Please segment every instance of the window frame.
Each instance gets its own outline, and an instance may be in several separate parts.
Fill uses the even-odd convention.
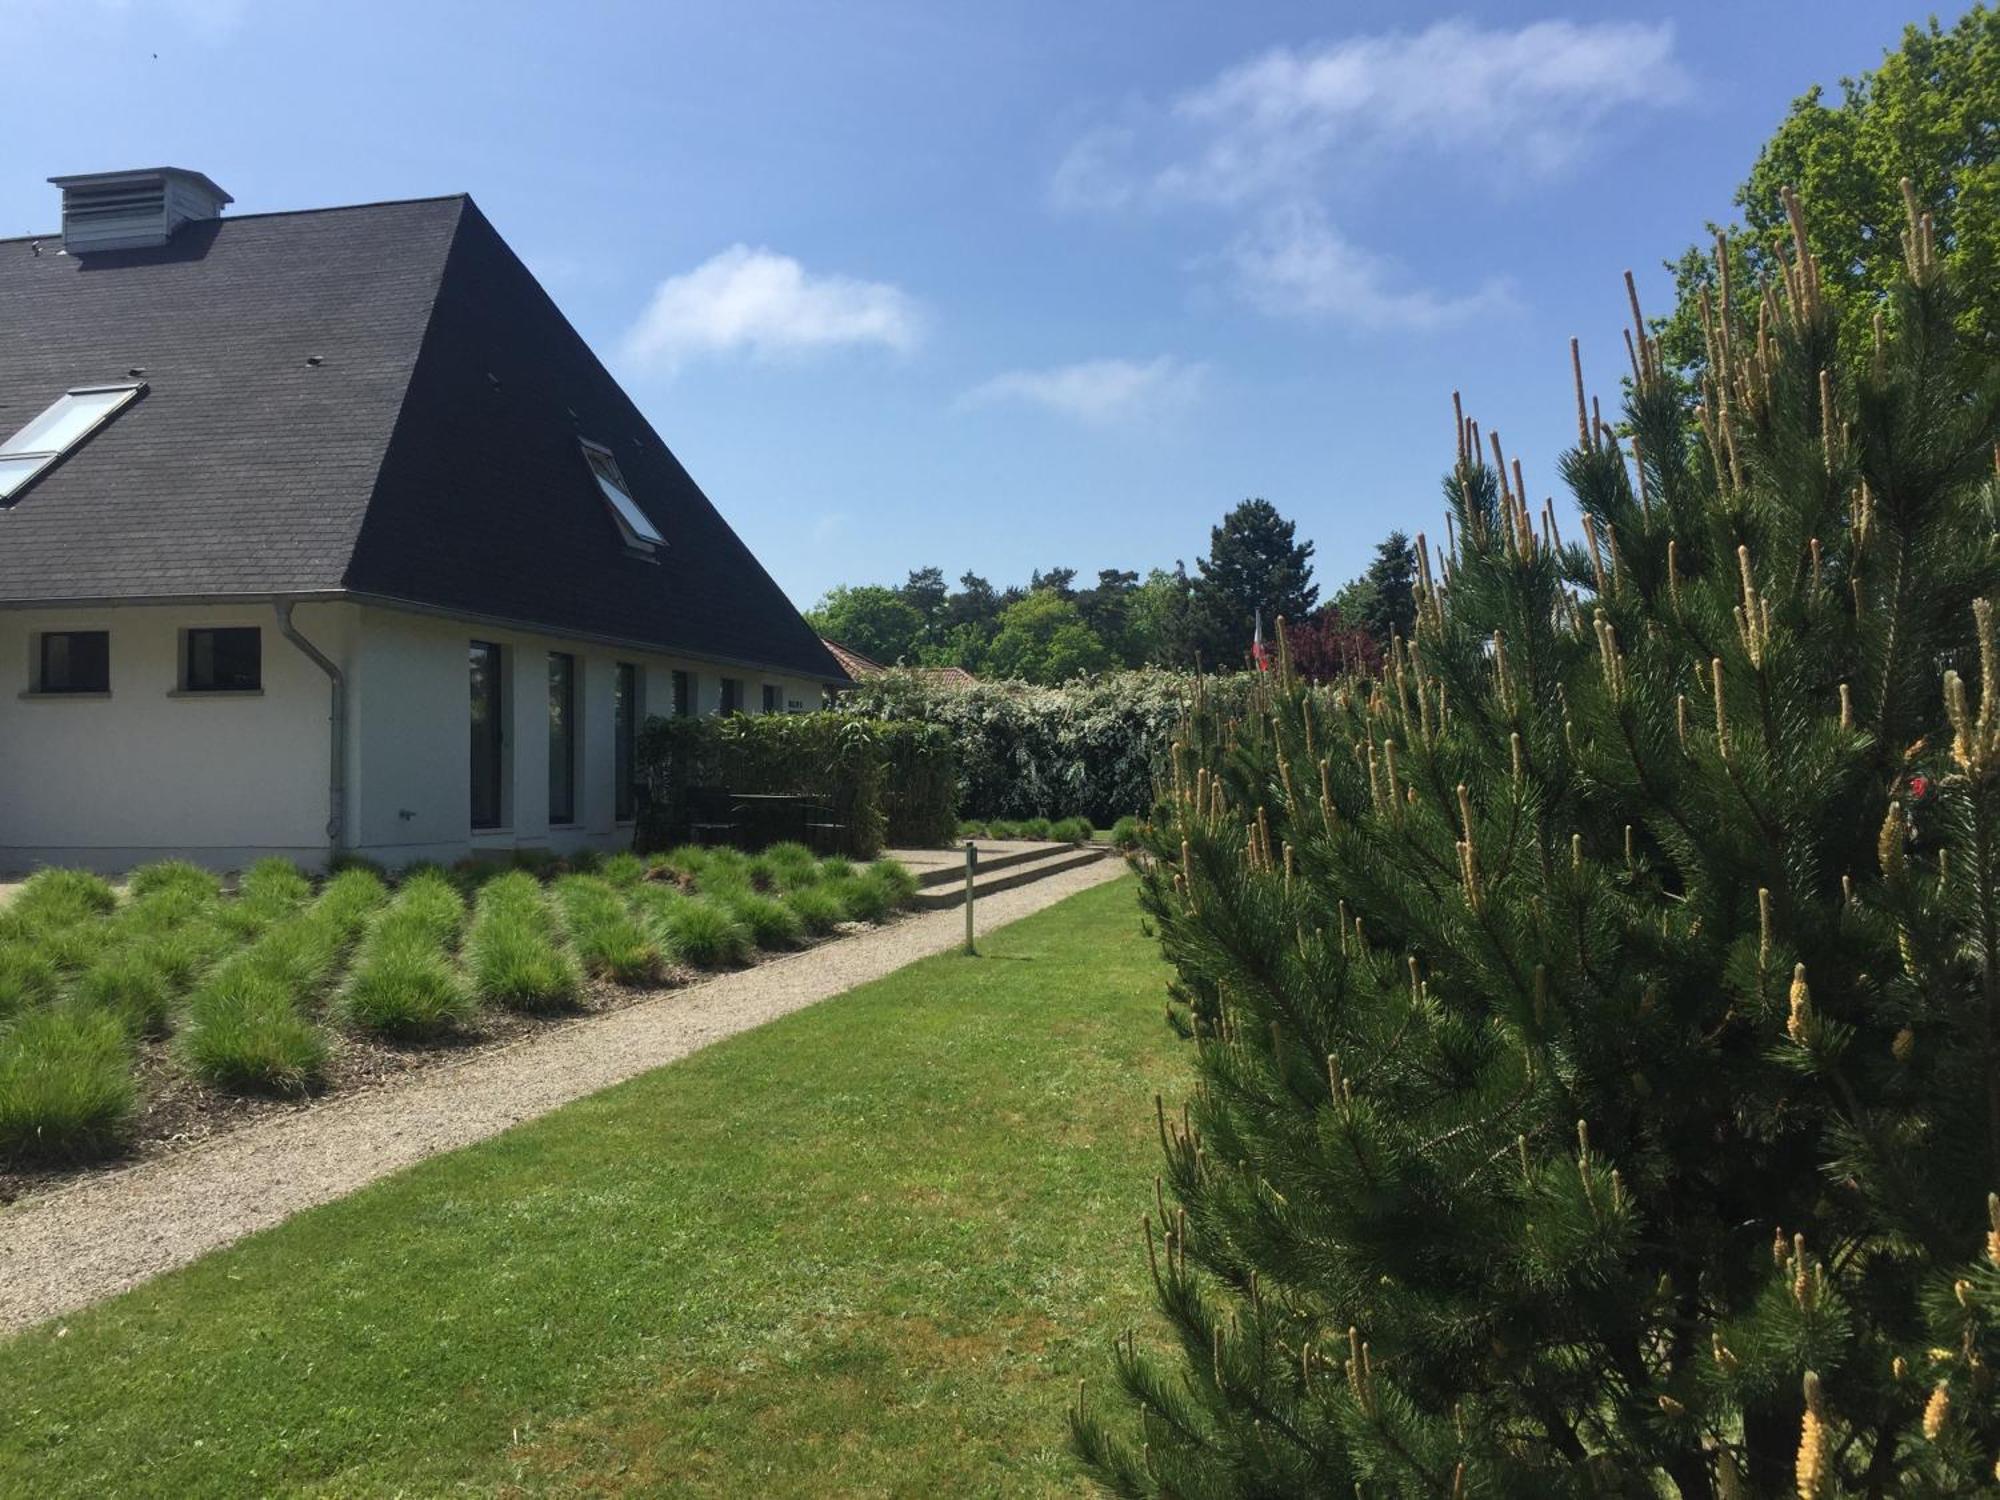
[[[507,649],[503,643],[472,638],[468,643],[468,802],[469,826],[474,834],[502,831],[508,827],[506,714],[509,700],[506,677]],[[491,786],[491,818],[481,818],[479,768],[481,746],[477,742],[478,718],[471,710],[472,660],[475,653],[486,655],[490,665],[488,671],[491,741],[486,749]]]
[[[79,448],[148,388],[143,379],[85,384],[69,388],[0,443],[0,509],[11,505],[55,464]],[[55,418],[68,403],[83,397],[116,393],[118,397],[61,445],[28,447],[20,440],[34,428]],[[5,475],[9,466],[18,468],[18,476],[10,481]]]
[[[638,503],[611,449],[604,445],[579,436],[578,441],[593,481],[610,511],[628,551],[648,558],[667,543],[657,525]]]
[[[34,632],[30,665],[30,688],[24,696],[60,698],[105,698],[110,696],[110,631],[105,628],[67,628]],[[70,640],[79,637],[99,638],[102,642],[102,684],[83,687],[50,685],[49,643],[56,640]]]
[[[693,672],[682,669],[672,669],[673,717],[690,717],[696,712],[697,677]]]
[[[762,686],[762,711],[767,714],[783,712],[783,696],[779,685],[765,682]]]
[[[628,823],[635,820],[637,804],[637,747],[638,727],[643,711],[642,698],[644,681],[643,668],[633,662],[615,661],[613,667],[613,718],[612,773],[614,792],[614,823]]]
[[[719,678],[720,683],[717,712],[720,717],[743,712],[743,687],[741,679],[727,676]]]
[[[180,631],[178,677],[175,696],[200,698],[261,696],[264,690],[262,678],[262,626],[233,624],[185,627]],[[255,640],[255,680],[252,686],[198,685],[194,675],[195,645],[198,636],[246,635]],[[211,645],[210,668],[213,672],[213,649]]]
[[[579,822],[578,717],[581,700],[579,656],[569,652],[553,651],[547,653],[549,755],[547,820],[550,827],[574,828]],[[560,717],[557,711],[558,664],[562,668],[563,698]]]

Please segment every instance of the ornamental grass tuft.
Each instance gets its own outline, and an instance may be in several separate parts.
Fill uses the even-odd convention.
[[[157,942],[144,942],[108,951],[79,976],[72,991],[77,1004],[115,1017],[132,1036],[164,1037],[171,1028],[173,1010],[180,991],[154,958]]]
[[[55,998],[61,982],[61,975],[53,962],[28,941],[15,940],[0,944],[0,1022],[25,1010],[47,1004]]]
[[[894,899],[890,891],[880,882],[863,875],[855,875],[826,882],[826,887],[840,903],[848,920],[879,924],[894,907]]]
[[[776,951],[797,947],[807,936],[805,923],[794,910],[781,899],[751,891],[724,900],[725,907],[747,931],[757,948]]]
[[[919,883],[915,874],[897,860],[884,857],[871,863],[863,873],[863,878],[879,885],[888,896],[892,907],[901,908],[910,904],[919,889]]]
[[[40,1008],[22,1015],[0,1034],[0,1157],[24,1163],[57,1164],[94,1159],[118,1150],[126,1141],[137,1102],[127,1033],[115,1017],[100,1011],[67,1004]]]
[[[42,925],[64,925],[111,912],[117,906],[117,892],[103,878],[85,871],[65,868],[51,868],[36,872],[20,888],[7,909],[8,915],[19,922]]]
[[[478,1012],[478,1001],[471,988],[439,944],[417,924],[394,925],[383,923],[367,937],[337,1002],[338,1014],[347,1025],[379,1035],[406,1040],[452,1032],[468,1024]]]
[[[781,899],[799,917],[809,935],[822,936],[830,934],[847,918],[847,908],[833,882],[822,881],[794,890]]]
[[[728,907],[713,899],[699,895],[663,904],[658,910],[655,926],[665,947],[681,961],[695,968],[712,969],[738,965],[748,960],[753,945],[750,931]]]
[[[662,960],[660,948],[641,921],[633,915],[619,889],[603,878],[573,874],[557,881],[554,892],[561,905],[571,948],[587,974],[622,984],[641,984],[658,978]]]
[[[188,1068],[204,1081],[229,1091],[295,1095],[310,1091],[323,1080],[328,1046],[318,1027],[301,1014],[284,982],[241,955],[225,965],[194,993],[180,1046]]]
[[[197,898],[213,898],[219,896],[222,888],[221,880],[214,872],[182,860],[165,860],[138,867],[131,874],[127,883],[128,896],[136,900],[171,891],[187,893]]]

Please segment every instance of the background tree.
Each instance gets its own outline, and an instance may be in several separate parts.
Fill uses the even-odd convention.
[[[1193,669],[1200,645],[1194,584],[1181,561],[1173,569],[1153,568],[1131,594],[1127,615],[1135,650],[1143,662],[1185,670]]]
[[[1399,530],[1391,532],[1379,545],[1362,581],[1365,594],[1355,621],[1372,636],[1380,649],[1386,651],[1391,640],[1398,636],[1408,640],[1414,628],[1416,557],[1408,536]]]
[[[1297,541],[1295,525],[1262,498],[1243,500],[1212,530],[1209,555],[1199,561],[1195,595],[1200,615],[1200,638],[1205,660],[1218,667],[1238,667],[1251,646],[1256,615],[1261,611],[1268,637],[1277,616],[1303,620],[1313,611],[1319,593],[1312,580],[1313,543]]]
[[[1299,623],[1285,622],[1285,646],[1292,670],[1305,681],[1319,683],[1330,682],[1357,673],[1371,674],[1379,670],[1383,654],[1375,637],[1367,630],[1345,621],[1339,608],[1329,603]]]
[[[1775,276],[1790,232],[1783,195],[1789,185],[1816,209],[1807,233],[1824,277],[1820,293],[1836,315],[1845,347],[1858,359],[1870,348],[1869,323],[1900,275],[1904,203],[1899,181],[1909,178],[1921,203],[1932,206],[1942,262],[1962,294],[1959,331],[1988,352],[2000,347],[2000,128],[2000,12],[1978,4],[1947,31],[1935,20],[1905,28],[1900,49],[1886,54],[1878,70],[1841,81],[1839,101],[1831,104],[1818,86],[1796,101],[1735,195],[1744,220],[1727,232],[1735,296],[1753,303],[1760,281]],[[1720,296],[1712,247],[1702,246],[1670,263],[1677,284],[1677,307],[1661,332],[1666,361],[1677,370],[1698,374],[1705,352],[1697,301],[1703,289]]]
[[[897,590],[878,585],[838,586],[830,590],[811,610],[805,612],[806,621],[821,635],[886,665],[894,665],[912,656],[925,631],[926,620]]]
[[[1075,602],[1050,589],[1036,589],[1006,608],[1000,618],[1000,627],[984,656],[985,669],[992,675],[1040,683],[1059,683],[1084,672],[1101,671],[1115,664],[1110,652],[1084,621]]]
[[[1643,328],[1626,418],[1645,458],[1640,482],[1610,434],[1584,429],[1560,467],[1579,508],[1615,548],[1557,547],[1465,433],[1447,486],[1458,544],[1446,577],[1420,579],[1416,631],[1374,684],[1328,690],[1257,678],[1249,705],[1198,706],[1181,737],[1142,889],[1176,976],[1172,1014],[1194,1042],[1194,1097],[1156,1120],[1166,1159],[1143,1246],[1176,1352],[1164,1363],[1126,1341],[1116,1361],[1128,1408],[1094,1399],[1073,1414],[1075,1440],[1101,1481],[1120,1494],[1176,1497],[1993,1496],[2000,1437],[2000,913],[2000,538],[1993,532],[2000,389],[1993,358],[1954,335],[1963,313],[1918,222],[1879,356],[1843,361],[1823,273],[1799,243],[1758,338],[1752,307],[1708,354],[1707,422],[1690,435],[1683,396]]]
[[[949,591],[942,570],[935,566],[910,571],[904,584],[898,591],[899,595],[918,615],[923,623],[917,639],[913,643],[914,652],[919,658],[929,653],[948,633],[947,608]]]
[[[1127,666],[1139,666],[1147,661],[1147,644],[1135,630],[1132,618],[1132,604],[1138,588],[1139,575],[1133,570],[1101,569],[1092,587],[1075,593],[1074,598],[1084,623],[1103,643],[1117,663]]]

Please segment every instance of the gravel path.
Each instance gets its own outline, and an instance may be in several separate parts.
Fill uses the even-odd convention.
[[[100,1300],[430,1156],[465,1146],[735,1034],[825,999],[962,942],[965,918],[961,908],[924,915],[686,987],[418,1077],[409,1084],[342,1098],[250,1126],[179,1154],[100,1174],[0,1210],[0,1332],[14,1331]],[[977,909],[979,931],[1002,926],[1124,872],[1123,861],[1110,859],[982,899]]]

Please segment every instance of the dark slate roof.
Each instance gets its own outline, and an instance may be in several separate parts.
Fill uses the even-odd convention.
[[[845,677],[826,649],[471,200],[453,197],[187,224],[162,248],[74,258],[55,254],[60,239],[0,241],[0,432],[12,431],[69,387],[143,371],[148,391],[0,510],[0,603],[344,592],[789,672],[836,683]],[[579,436],[612,448],[636,499],[668,541],[651,561],[628,555],[577,446]]]

